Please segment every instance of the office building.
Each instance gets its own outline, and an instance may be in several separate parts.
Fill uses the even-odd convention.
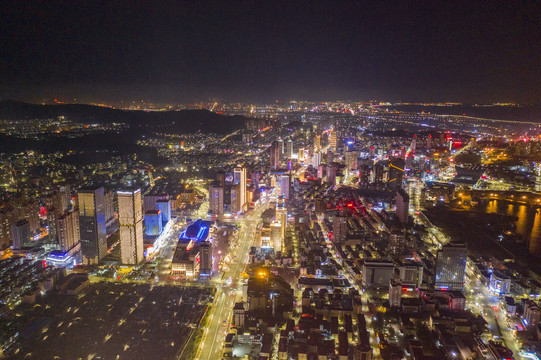
[[[87,265],[96,265],[107,253],[106,228],[104,208],[104,191],[103,187],[93,187],[78,190],[77,195],[78,203],[80,238],[83,263]]]
[[[13,249],[17,250],[21,249],[30,245],[31,241],[31,235],[30,226],[28,221],[23,219],[15,223],[12,227],[11,233],[12,235]]]
[[[356,171],[358,167],[358,152],[356,151],[347,151],[345,154],[345,164],[348,172],[356,172]]]
[[[156,237],[160,235],[163,229],[163,216],[161,210],[155,210],[151,211],[146,211],[144,220],[145,230],[145,236],[150,237]]]
[[[219,171],[218,171],[216,180],[220,183],[220,186],[225,187],[225,180],[226,176],[225,171],[221,170]]]
[[[442,249],[437,252],[436,263],[435,285],[436,289],[441,289],[462,290],[464,286],[464,280],[467,255],[467,247],[463,244],[454,244],[452,243],[448,245],[444,245]]]
[[[298,161],[304,161],[305,159],[305,151],[304,147],[300,147],[299,150],[298,157]]]
[[[168,200],[169,198],[170,197],[166,194],[159,194],[157,195],[145,195],[144,198],[144,210],[145,212],[155,210],[157,209],[156,205],[157,201],[162,200]]]
[[[322,160],[321,161],[322,156],[320,151],[316,151],[318,152],[314,152],[313,159],[313,166],[316,168],[320,165]]]
[[[388,184],[389,188],[396,190],[402,187],[405,165],[404,159],[400,158],[394,158],[389,161]]]
[[[66,211],[64,214],[57,218],[57,223],[56,227],[57,229],[58,241],[60,249],[61,250],[66,252],[72,249],[80,243],[79,215],[77,211]]]
[[[328,164],[326,167],[326,183],[332,186],[336,185],[336,169],[332,164]]]
[[[321,136],[319,135],[315,135],[314,138],[314,152],[318,152],[321,148]]]
[[[230,205],[231,213],[236,214],[242,211],[240,189],[240,184],[236,184],[231,187],[230,196]]]
[[[241,210],[245,208],[246,202],[246,187],[247,175],[246,168],[242,167],[236,167],[234,170],[234,185],[239,185],[239,201]]]
[[[329,143],[331,151],[336,151],[337,147],[337,133],[334,131],[330,132]]]
[[[286,157],[287,159],[291,159],[293,157],[294,149],[293,143],[291,139],[288,139],[286,146]]]
[[[409,221],[409,196],[403,189],[399,189],[396,194],[396,213],[401,224],[406,225]]]
[[[395,279],[391,279],[389,283],[389,299],[390,307],[393,307],[400,308],[401,303],[402,289],[402,283],[399,281]]]
[[[172,206],[171,205],[171,200],[157,200],[156,203],[156,209],[160,211],[162,215],[162,227],[166,227],[165,226],[171,219]]]
[[[132,190],[117,191],[119,212],[120,236],[120,247],[121,261],[123,264],[134,265],[140,263],[144,259],[143,236],[143,223],[141,189],[134,189]]]
[[[224,209],[224,188],[219,181],[215,181],[210,184],[209,189],[209,211],[212,215],[219,216],[223,215]]]
[[[112,225],[115,220],[114,194],[112,190],[105,190],[104,193],[104,212],[105,216],[106,228],[108,228]]]
[[[280,194],[285,200],[289,200],[290,198],[290,191],[291,185],[290,176],[288,175],[282,175],[280,181]]]
[[[273,141],[270,147],[270,168],[274,170],[279,168],[280,166],[280,157],[281,153],[280,149],[280,145],[278,141]]]
[[[271,244],[275,251],[281,251],[282,247],[283,240],[282,235],[282,226],[281,221],[273,221],[271,224],[270,228],[271,236],[270,235]]]

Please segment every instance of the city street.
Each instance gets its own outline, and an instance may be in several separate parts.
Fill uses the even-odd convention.
[[[220,279],[217,280],[217,289],[211,315],[199,348],[200,352],[196,359],[208,360],[221,358],[221,351],[225,337],[229,329],[232,312],[235,302],[240,301],[242,294],[242,283],[240,280],[243,273],[248,262],[248,256],[250,249],[255,239],[257,225],[262,214],[269,206],[268,202],[262,202],[250,213],[243,218],[238,220],[241,226],[239,233],[239,246],[237,252],[233,256],[234,260],[229,268]]]

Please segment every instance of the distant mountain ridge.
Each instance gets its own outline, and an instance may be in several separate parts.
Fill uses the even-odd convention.
[[[242,116],[229,116],[217,114],[206,110],[153,111],[135,110],[123,110],[83,104],[40,105],[16,101],[5,100],[0,102],[0,120],[12,120],[10,121],[37,119],[48,119],[63,116],[73,121],[84,123],[108,123],[117,122],[129,124],[132,129],[138,128],[145,133],[154,130],[164,132],[168,129],[173,133],[187,133],[199,131],[225,134],[243,128],[247,119]]]

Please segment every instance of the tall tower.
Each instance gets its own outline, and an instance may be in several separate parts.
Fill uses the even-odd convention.
[[[290,196],[290,189],[291,185],[290,176],[288,175],[282,175],[280,181],[280,194],[285,200],[289,200]]]
[[[224,188],[219,181],[215,181],[210,184],[209,189],[209,209],[212,214],[219,216],[223,215],[224,205]]]
[[[133,265],[139,263],[144,259],[143,238],[143,221],[142,208],[141,189],[134,189],[132,190],[117,191],[118,198],[120,233],[121,259],[121,263]]]
[[[280,164],[280,156],[281,154],[280,145],[278,141],[273,141],[270,147],[270,166],[272,170],[279,168]]]
[[[288,139],[286,146],[286,157],[289,159],[291,159],[293,155],[294,151],[293,143],[291,139]]]
[[[77,194],[78,200],[79,222],[81,248],[83,259],[83,263],[89,265],[98,264],[101,259],[107,254],[106,227],[104,209],[104,191],[103,187],[93,187],[89,188],[79,189]]]
[[[234,184],[239,186],[239,194],[240,198],[239,199],[240,209],[242,210],[244,207],[246,203],[246,177],[247,175],[246,168],[242,167],[238,167],[234,169]]]
[[[80,240],[79,219],[79,214],[75,211],[69,211],[64,214],[56,219],[56,226],[58,234],[58,242],[61,250],[68,251],[74,247],[79,244]]]

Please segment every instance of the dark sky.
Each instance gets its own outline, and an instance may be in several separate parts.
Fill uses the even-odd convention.
[[[217,97],[225,100],[258,101],[286,100],[291,97],[305,100],[360,99],[484,102],[502,101],[539,102],[541,98],[541,2],[515,1],[329,1],[183,1],[42,1],[38,2],[17,0],[0,2],[0,97],[33,101],[54,97],[69,101],[75,97],[82,101],[113,101],[142,99],[161,102],[182,102]]]

